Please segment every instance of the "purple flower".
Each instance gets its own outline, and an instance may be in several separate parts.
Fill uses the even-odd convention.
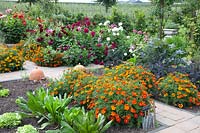
[[[38,39],[37,37],[37,42],[41,42],[45,39],[41,37],[40,37]]]
[[[89,29],[88,28],[84,28],[84,33],[88,33],[89,31]]]
[[[48,43],[50,45],[54,44],[53,43],[53,40],[49,40]]]
[[[81,59],[84,57],[81,55],[78,57]]]
[[[62,33],[59,32],[58,35],[59,38],[62,38],[63,34],[62,36]]]
[[[96,33],[94,32],[96,31],[91,31],[90,33],[92,37],[94,37]]]

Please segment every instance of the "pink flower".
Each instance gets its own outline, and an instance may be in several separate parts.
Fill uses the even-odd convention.
[[[90,33],[92,37],[94,37],[96,33],[94,32],[96,31],[91,31]]]
[[[132,30],[134,31],[132,32],[137,33],[137,30],[135,29]]]
[[[8,14],[10,14],[12,11],[12,9],[7,9],[4,11]]]
[[[84,28],[84,33],[88,33],[89,31],[89,29],[88,28]]]
[[[137,34],[141,34],[140,35],[144,33],[142,31],[138,31]]]
[[[76,30],[77,31],[81,31],[81,27],[79,25]]]
[[[53,30],[51,29],[47,29],[46,32],[48,34],[52,34],[53,32]]]

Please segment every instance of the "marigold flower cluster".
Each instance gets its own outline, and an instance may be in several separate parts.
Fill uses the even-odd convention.
[[[147,76],[148,73],[143,68],[130,65],[121,65],[104,71],[106,73],[98,77],[90,73],[86,73],[78,71],[70,71],[65,74],[62,79],[55,81],[57,82],[52,82],[47,86],[51,91],[51,95],[55,95],[67,93],[69,96],[73,96],[75,101],[77,105],[82,106],[90,110],[93,109],[97,117],[99,113],[106,115],[107,119],[113,120],[117,124],[124,125],[141,125],[142,120],[144,116],[143,107],[149,105],[150,105],[150,96],[147,91],[149,86],[144,83],[142,85],[142,79],[147,78],[142,76]],[[128,73],[127,76],[132,74],[130,73],[135,69],[141,69],[146,73],[142,75],[138,73],[142,71],[135,70],[132,76],[137,75],[141,75],[137,78],[121,78],[125,75],[121,72],[126,69],[125,73]],[[118,69],[118,74],[115,73],[115,69]],[[128,68],[132,66],[134,68]],[[154,86],[156,85],[151,85]]]
[[[9,72],[17,70],[21,70],[22,68],[22,67],[24,60],[22,56],[22,53],[14,47],[13,48],[9,48],[4,46],[0,46],[0,73]]]
[[[159,96],[162,101],[168,104],[171,104],[180,108],[182,108],[194,105],[200,106],[200,93],[195,85],[189,80],[188,75],[179,73],[171,73],[164,77],[160,78],[157,82],[158,82],[158,91],[160,96]]]

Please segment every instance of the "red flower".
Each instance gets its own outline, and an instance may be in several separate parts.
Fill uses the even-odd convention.
[[[136,118],[138,118],[138,114],[134,114],[134,118],[138,119]]]
[[[88,28],[84,28],[84,33],[88,33],[89,31],[89,29]]]
[[[92,37],[94,37],[96,33],[93,31],[90,32],[90,33]]]
[[[129,122],[129,120],[125,118],[124,120],[124,124],[128,124]]]
[[[103,45],[99,43],[100,44],[95,45],[98,47],[101,47]]]
[[[112,42],[111,47],[111,49],[113,49],[117,47],[117,44],[114,42]]]

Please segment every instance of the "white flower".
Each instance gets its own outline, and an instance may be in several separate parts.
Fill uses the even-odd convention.
[[[106,26],[110,24],[110,21],[108,20],[104,22],[104,26]]]
[[[127,56],[127,53],[124,53],[124,56]]]
[[[117,36],[119,36],[119,33],[116,33]]]
[[[123,27],[121,25],[118,29],[122,31],[123,31]]]
[[[133,50],[131,49],[128,50],[130,51],[128,52],[133,53]]]
[[[108,29],[108,33],[112,32],[110,31],[112,30]]]
[[[130,39],[130,36],[125,37],[128,39]]]
[[[100,26],[104,24],[100,23],[98,25]]]
[[[113,32],[113,36],[116,36],[116,34],[117,33]]]
[[[116,27],[115,26],[112,30],[112,32],[118,32],[120,30]]]
[[[109,41],[110,41],[110,37],[107,37],[106,40]]]
[[[117,26],[122,26],[122,22],[121,22],[117,24],[119,25]]]

